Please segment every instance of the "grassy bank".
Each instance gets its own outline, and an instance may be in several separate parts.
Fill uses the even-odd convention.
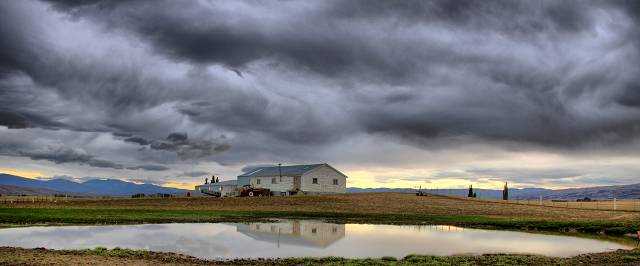
[[[391,257],[386,257],[371,259],[346,259],[337,257],[315,258],[297,258],[275,259],[245,260],[213,261],[203,260],[188,256],[175,254],[123,249],[109,249],[101,248],[81,250],[66,250],[60,251],[41,249],[28,249],[0,247],[0,265],[37,265],[41,264],[52,265],[63,265],[85,263],[90,262],[97,265],[109,264],[116,265],[636,265],[640,264],[640,250],[620,250],[612,252],[587,254],[569,258],[562,258],[528,255],[511,255],[507,254],[468,256],[447,256],[441,257],[433,256],[411,255],[398,259]]]
[[[309,219],[320,219],[340,223],[373,223],[396,224],[440,224],[481,228],[554,231],[596,233],[604,233],[608,235],[621,235],[627,233],[635,233],[640,227],[640,221],[585,220],[565,221],[555,221],[518,218],[520,219],[481,216],[421,214],[417,213],[400,214],[392,213],[346,213],[324,212],[278,211],[202,210],[185,210],[113,209],[83,209],[61,208],[0,208],[0,223],[6,226],[12,226],[28,224],[124,224],[147,223],[200,222],[229,222],[262,220],[270,218]]]

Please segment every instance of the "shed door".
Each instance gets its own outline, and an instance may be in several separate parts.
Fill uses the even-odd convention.
[[[293,179],[293,190],[300,190],[301,186],[301,177],[299,176],[294,176]]]

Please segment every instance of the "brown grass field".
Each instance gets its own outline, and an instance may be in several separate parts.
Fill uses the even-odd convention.
[[[434,196],[418,197],[413,194],[395,193],[354,193],[350,194],[278,197],[230,198],[196,197],[186,198],[147,198],[137,199],[123,198],[101,199],[60,199],[55,202],[34,202],[4,203],[0,200],[0,207],[33,208],[79,208],[102,209],[156,209],[179,210],[226,210],[249,211],[280,211],[303,212],[370,213],[399,214],[414,213],[440,215],[475,215],[493,217],[517,219],[529,219],[574,221],[579,220],[640,221],[640,212],[578,209],[566,208],[564,202],[556,203],[555,207],[491,201],[475,200],[443,196]]]

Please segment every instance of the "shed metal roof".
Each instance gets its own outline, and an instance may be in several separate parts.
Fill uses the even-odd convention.
[[[277,176],[281,174],[284,176],[299,176],[316,168],[327,164],[309,164],[307,165],[302,165],[278,166],[262,167],[254,169],[251,171],[239,175],[239,177],[256,177],[273,176]]]

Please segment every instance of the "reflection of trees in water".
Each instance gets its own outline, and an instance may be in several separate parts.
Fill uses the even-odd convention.
[[[328,223],[318,221],[300,220],[281,220],[281,221],[270,223],[260,223],[262,222],[237,224],[237,231],[246,235],[256,240],[286,245],[297,245],[319,247],[327,247],[339,240],[345,237],[345,225]]]

